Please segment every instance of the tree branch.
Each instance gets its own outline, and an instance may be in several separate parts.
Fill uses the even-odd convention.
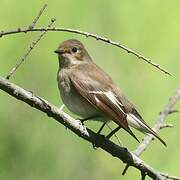
[[[44,4],[43,6],[39,11],[37,15],[30,26],[28,27],[31,29],[33,29],[35,26],[40,17],[43,13],[47,6],[47,4]]]
[[[156,122],[154,127],[153,128],[154,131],[157,132],[161,129],[164,128],[168,127],[172,127],[172,125],[170,124],[165,124],[165,120],[168,115],[171,114],[175,105],[180,98],[180,88],[176,91],[175,95],[174,95],[170,98],[168,103],[167,104],[160,113],[160,114]],[[143,150],[144,152],[152,141],[153,141],[154,137],[151,135],[147,135],[134,152],[137,156],[140,156],[143,152]]]
[[[10,78],[22,64],[30,53],[35,47],[37,44],[42,38],[46,33],[48,31],[42,31],[39,36],[38,36],[36,40],[33,41],[25,53],[20,60],[10,71],[6,77],[6,79],[10,79]],[[55,21],[55,20],[56,19],[52,18],[50,23],[47,27],[46,29],[51,27]],[[33,21],[33,26],[34,26],[36,22],[34,21],[36,20],[37,22],[37,18]],[[40,16],[39,16],[40,14],[38,14],[38,17],[37,15],[38,19]],[[42,10],[40,11],[41,13],[42,15]],[[44,8],[46,7],[45,5]],[[35,27],[30,27],[33,28]]]
[[[174,126],[171,124],[166,124],[165,121],[166,117],[170,114],[171,114],[175,112],[179,112],[177,110],[173,110],[174,107],[177,102],[180,98],[180,88],[179,88],[174,95],[170,98],[168,103],[167,104],[160,113],[160,114],[153,128],[154,131],[157,132],[161,129],[167,128],[171,128]],[[138,156],[138,157],[147,149],[150,144],[154,139],[155,138],[151,135],[147,135],[143,140],[138,146],[135,151],[132,152]],[[168,179],[172,179],[172,177],[174,177],[176,176],[169,176],[166,174],[162,173],[160,174]],[[129,167],[129,165],[127,164],[122,174],[125,175]],[[171,177],[171,178],[167,178],[170,177]]]
[[[78,30],[67,28],[55,28],[57,27],[49,28],[45,28],[41,27],[39,28],[18,28],[14,30],[6,31],[1,31],[0,33],[0,37],[12,34],[23,33],[25,33],[35,31],[60,31],[72,33],[79,34],[84,36],[93,38],[97,40],[99,40],[117,47],[122,49],[131,54],[135,56],[139,59],[144,61],[148,63],[166,74],[171,75],[167,70],[163,68],[158,64],[154,63],[151,59],[149,59],[138,53],[121,44],[120,42],[116,42],[111,40],[108,38],[104,37],[91,33]]]
[[[175,176],[171,176],[167,174],[161,173],[161,175],[165,177],[167,179],[176,180],[180,180],[180,177]]]
[[[24,102],[29,105],[45,113],[50,117],[51,117],[58,122],[62,124],[71,130],[77,135],[87,141],[92,143],[101,148],[113,156],[120,159],[123,162],[138,169],[144,177],[144,175],[151,177],[152,179],[161,180],[167,179],[167,177],[165,177],[165,173],[162,175],[161,173],[150,166],[143,161],[137,156],[133,153],[128,151],[125,147],[121,147],[109,140],[102,135],[97,134],[91,130],[85,127],[80,121],[76,120],[61,110],[60,110],[55,106],[51,104],[46,100],[33,94],[32,92],[25,90],[22,88],[8,81],[7,79],[0,77],[0,89],[19,100]]]

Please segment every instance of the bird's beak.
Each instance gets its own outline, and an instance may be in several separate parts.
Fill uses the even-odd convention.
[[[60,51],[58,49],[54,51],[55,52],[53,53],[60,54]]]
[[[60,49],[58,49],[54,51],[54,53],[59,54],[63,54],[64,52],[64,50]]]
[[[59,51],[57,50],[55,50],[54,53],[59,54]]]

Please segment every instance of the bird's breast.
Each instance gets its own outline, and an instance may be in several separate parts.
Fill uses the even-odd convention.
[[[97,109],[92,105],[83,97],[79,94],[75,88],[70,80],[69,76],[69,72],[65,70],[60,70],[62,71],[59,71],[57,79],[58,83],[59,91],[60,91],[60,95],[64,104],[66,105],[69,110],[81,117],[86,118],[98,115],[99,113]]]

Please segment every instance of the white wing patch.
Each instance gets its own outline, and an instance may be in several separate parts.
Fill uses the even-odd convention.
[[[127,116],[127,118],[126,118],[128,122],[129,125],[134,128],[139,130],[144,133],[150,133],[150,132],[146,126],[147,125],[145,125],[140,121],[142,120],[140,120],[134,115],[130,113],[128,113]]]
[[[124,115],[126,115],[126,114],[121,107],[122,106],[124,105],[120,102],[118,100],[111,91],[104,92],[100,91],[88,91],[88,93],[93,94],[95,95],[95,97],[96,101],[100,101],[99,100],[96,95],[96,94],[104,94],[113,104],[117,106]]]
[[[124,105],[119,101],[118,100],[112,92],[110,91],[105,92],[101,91],[88,91],[89,92],[87,93],[94,94],[94,97],[97,102],[99,101],[98,97],[95,95],[100,94],[102,94],[106,96],[116,107],[118,107],[119,110],[125,115],[126,115],[126,117],[128,124],[129,125],[134,128],[140,130],[142,132],[146,133],[150,133],[149,129],[143,124],[143,122],[134,115],[131,113],[125,113],[121,107]]]

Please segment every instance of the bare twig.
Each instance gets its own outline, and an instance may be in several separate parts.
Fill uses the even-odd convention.
[[[31,29],[33,29],[35,26],[40,17],[43,13],[47,6],[47,4],[44,4],[43,6],[39,11],[37,15],[30,26],[28,27]]]
[[[141,171],[141,180],[145,180],[146,175],[144,171]]]
[[[163,109],[160,114],[156,122],[154,127],[153,128],[154,131],[157,132],[162,128],[164,128],[164,126],[169,127],[172,125],[164,125],[164,122],[166,118],[170,113],[179,99],[180,99],[180,88],[176,91],[175,95],[170,98],[168,103],[167,104]],[[149,135],[145,137],[143,141],[142,141],[134,152],[137,156],[140,156],[146,149],[154,138],[152,137],[154,136]]]
[[[176,180],[180,180],[180,177],[175,176],[171,176],[167,174],[161,173],[161,175],[165,177],[167,179]]]
[[[28,49],[17,64],[12,68],[6,77],[6,79],[10,79],[10,78],[16,71],[21,65],[25,60],[26,58],[34,48],[41,39],[46,33],[48,31],[42,31],[36,40],[32,42],[29,48]],[[51,19],[51,21],[49,25],[48,24],[47,28],[50,28],[55,21],[55,19]]]
[[[161,125],[160,128],[160,129],[167,128],[173,128],[174,127],[173,124],[167,124],[165,123]]]
[[[129,152],[126,148],[118,146],[111,141],[106,138],[102,135],[97,134],[91,130],[87,128],[79,121],[74,119],[70,116],[59,109],[42,98],[34,95],[34,93],[27,91],[20,87],[8,81],[7,79],[0,77],[0,89],[19,100],[24,102],[29,105],[45,113],[50,117],[51,117],[58,122],[62,124],[73,131],[75,134],[87,141],[92,143],[101,148],[113,156],[118,158],[125,163],[129,165],[134,167],[147,176],[152,177],[150,178],[158,180],[163,180],[167,178],[163,176],[162,176],[160,172],[154,169],[143,161],[133,153]]]
[[[122,173],[122,175],[125,175],[130,165],[126,164],[126,165]]]
[[[178,113],[180,111],[176,110],[173,110],[169,111],[169,114]]]
[[[0,33],[0,37],[7,35],[21,33],[25,33],[33,31],[60,31],[74,33],[86,36],[86,37],[90,37],[107,43],[120,48],[131,54],[135,55],[137,58],[143,60],[153,66],[166,74],[171,75],[167,70],[163,68],[158,64],[154,63],[151,59],[149,59],[138,53],[130,49],[123,45],[119,42],[117,42],[113,41],[108,38],[104,37],[91,33],[78,30],[74,29],[66,28],[54,28],[56,27],[50,28],[45,28],[39,27],[41,28],[32,28],[34,29],[26,28],[18,28],[15,30],[5,31],[1,31]]]
[[[175,95],[170,98],[168,104],[163,108],[162,112],[159,113],[159,116],[156,122],[154,127],[153,128],[155,132],[157,132],[161,129],[166,128],[172,128],[173,126],[172,124],[168,124],[164,123],[165,120],[168,115],[171,114],[175,105],[180,98],[180,88],[176,91]],[[155,138],[151,135],[147,135],[143,140],[138,146],[136,150],[133,153],[137,155],[138,157],[146,150],[149,145],[154,139]],[[127,164],[124,169],[122,175],[126,175],[125,174],[130,166]]]

